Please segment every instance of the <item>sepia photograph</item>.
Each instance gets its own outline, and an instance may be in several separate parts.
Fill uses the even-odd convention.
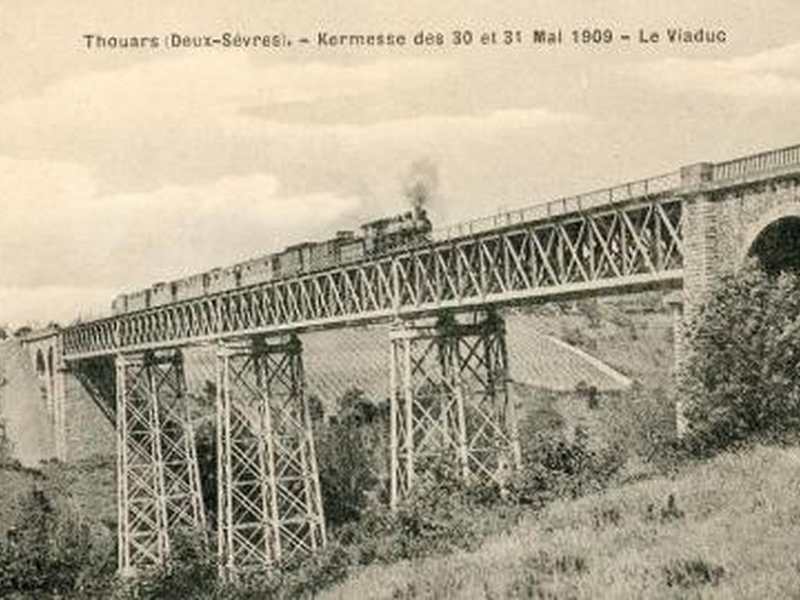
[[[549,599],[800,599],[800,110],[800,5],[793,1],[510,0],[500,3],[406,0],[297,1],[3,0],[0,8],[0,597],[12,599]]]

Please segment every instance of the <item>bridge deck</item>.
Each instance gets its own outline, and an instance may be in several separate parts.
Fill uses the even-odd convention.
[[[428,245],[296,277],[272,281],[137,312],[74,325],[63,331],[63,358],[70,360],[147,348],[176,346],[254,334],[332,327],[426,315],[445,309],[461,310],[584,294],[597,294],[659,286],[676,287],[682,284],[684,260],[682,242],[683,201],[688,194],[727,187],[796,171],[800,161],[800,145],[696,169],[692,167],[660,176],[478,220],[435,231]]]

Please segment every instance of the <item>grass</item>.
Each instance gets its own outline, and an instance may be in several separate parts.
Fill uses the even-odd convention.
[[[319,596],[327,600],[358,598],[582,598],[798,598],[800,577],[800,448],[757,447],[744,451],[720,456],[713,460],[684,466],[678,473],[633,483],[574,501],[555,502],[539,515],[527,517],[513,532],[491,538],[477,551],[367,568]]]
[[[19,515],[19,503],[24,495],[42,481],[43,477],[37,471],[13,464],[0,464],[0,540],[4,540],[8,530],[14,523]]]

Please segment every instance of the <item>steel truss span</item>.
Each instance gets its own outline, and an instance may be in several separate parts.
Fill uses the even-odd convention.
[[[393,510],[413,487],[415,477],[435,464],[444,461],[454,468],[464,481],[492,481],[502,486],[511,472],[519,467],[520,457],[514,408],[507,391],[508,368],[503,321],[493,313],[475,316],[473,323],[459,323],[451,317],[441,318],[434,327],[410,327],[399,324],[392,333],[390,360],[390,503]]]
[[[683,273],[682,224],[682,198],[669,192],[546,219],[514,224],[472,235],[436,242],[424,247],[295,278],[284,279],[111,318],[71,326],[63,331],[63,358],[72,360],[127,350],[177,346],[194,342],[309,328],[341,326],[346,323],[388,320],[398,316],[410,318],[444,309],[466,309],[583,292],[642,287],[661,284],[680,285]]]
[[[182,358],[179,350],[158,353],[128,354],[118,356],[116,362],[116,410],[118,445],[118,562],[121,573],[157,567],[167,562],[172,538],[180,531],[205,537],[205,524],[194,438],[186,400]]]
[[[277,343],[260,338],[221,346],[218,354],[217,401],[218,468],[218,543],[219,563],[225,574],[233,576],[244,571],[264,569],[282,560],[313,552],[325,544],[325,529],[310,417],[305,395],[301,344],[295,335]]]

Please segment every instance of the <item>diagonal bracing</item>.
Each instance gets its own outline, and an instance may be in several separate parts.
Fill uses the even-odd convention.
[[[456,464],[464,481],[488,480],[503,485],[511,469],[519,466],[519,452],[514,411],[507,392],[507,360],[504,325],[496,314],[476,315],[472,323],[459,323],[451,316],[441,317],[434,327],[397,326],[392,333],[390,359],[391,414],[390,418],[391,504],[393,509],[410,493],[417,475],[441,459]]]
[[[388,321],[400,313],[406,318],[421,318],[428,313],[460,307],[474,311],[532,298],[654,285],[676,285],[683,275],[683,199],[667,192],[646,195],[620,203],[606,203],[533,220],[516,222],[473,234],[433,240],[428,244],[379,257],[365,257],[361,262],[327,266],[317,271],[260,283],[70,327],[63,334],[65,356],[68,360],[112,353],[121,349],[129,349],[268,334],[319,326],[334,327],[354,322]]]
[[[325,532],[316,460],[309,412],[305,396],[301,344],[294,335],[278,342],[268,342],[262,338],[222,346],[218,354],[218,409],[217,413],[219,484],[218,503],[218,548],[220,564],[228,574],[261,569],[314,551],[325,544]]]
[[[119,569],[124,573],[157,567],[166,563],[175,534],[182,531],[201,536],[205,536],[205,524],[194,437],[186,399],[182,355],[178,350],[119,355],[116,361],[116,374],[118,458],[118,535]]]

